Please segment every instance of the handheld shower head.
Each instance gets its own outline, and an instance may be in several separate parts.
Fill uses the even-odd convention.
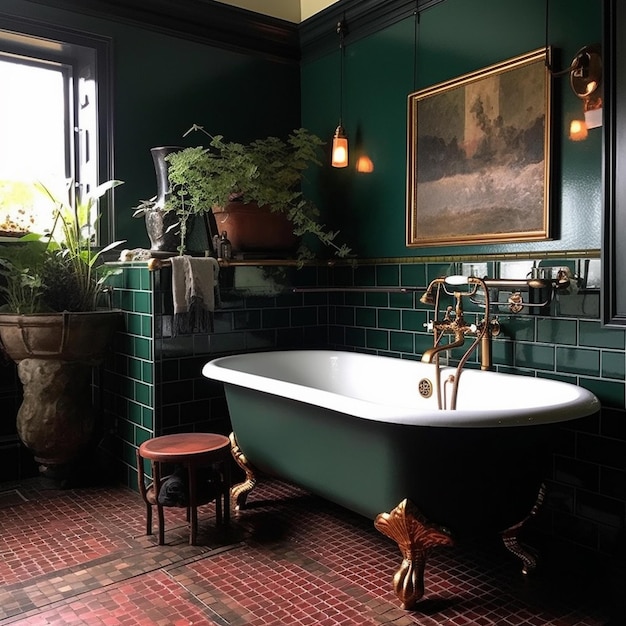
[[[470,280],[469,277],[461,275],[453,275],[445,277],[444,282],[448,285],[452,286],[465,285],[469,284]]]
[[[435,299],[433,293],[433,282],[431,282],[427,288],[426,292],[420,297],[420,302],[427,305],[433,306],[435,303]]]

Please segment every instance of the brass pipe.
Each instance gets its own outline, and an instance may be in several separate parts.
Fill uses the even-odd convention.
[[[289,290],[293,293],[308,293],[343,292],[361,292],[368,293],[372,292],[389,293],[411,293],[422,290],[418,287],[360,287],[356,286],[354,287],[294,287]]]
[[[454,379],[450,405],[451,410],[455,410],[458,396],[458,386],[463,369],[470,355],[480,342],[481,345],[481,370],[487,370],[491,363],[491,331],[490,322],[488,318],[489,304],[489,297],[488,292],[482,279],[475,279],[477,284],[482,284],[485,292],[485,316],[481,325],[480,331],[476,336],[475,340],[465,353],[457,365],[456,372]]]
[[[485,331],[481,338],[481,370],[489,370],[492,366],[492,353],[491,338],[491,334],[490,330]]]
[[[437,405],[438,409],[442,409],[442,391],[440,382],[439,369],[440,366],[439,361],[439,353],[435,353],[435,366],[436,374],[434,378],[435,390],[436,397],[437,401]],[[435,327],[433,330],[433,339],[434,347],[438,347],[437,346],[443,335],[439,335],[438,331]]]

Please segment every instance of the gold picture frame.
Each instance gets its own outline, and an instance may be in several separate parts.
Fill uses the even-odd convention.
[[[550,240],[550,176],[551,98],[550,49],[543,48],[410,94],[408,98],[408,150],[406,243],[408,247]]]

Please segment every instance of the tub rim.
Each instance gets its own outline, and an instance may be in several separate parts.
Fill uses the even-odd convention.
[[[203,365],[202,374],[209,379],[316,406],[359,418],[397,424],[434,427],[477,428],[527,426],[565,422],[593,415],[600,410],[600,402],[592,392],[578,385],[558,380],[501,372],[467,369],[462,373],[468,377],[488,375],[522,380],[531,384],[554,387],[557,393],[560,387],[575,395],[569,400],[555,403],[548,406],[540,405],[529,407],[509,407],[503,411],[476,409],[436,410],[416,411],[416,407],[389,404],[342,395],[338,393],[236,369],[231,366],[249,357],[255,361],[288,354],[291,359],[307,355],[342,356],[390,361],[431,369],[434,377],[436,365],[394,357],[349,351],[314,349],[309,350],[297,349],[250,352],[218,357]],[[442,378],[456,371],[456,367],[442,367],[440,374]]]

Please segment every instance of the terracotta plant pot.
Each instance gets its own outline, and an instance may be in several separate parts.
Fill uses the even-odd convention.
[[[234,253],[271,254],[288,255],[295,253],[300,239],[293,232],[293,226],[283,213],[273,212],[266,206],[260,207],[255,203],[232,202],[222,207],[214,207],[213,211],[219,233],[226,231]]]
[[[25,446],[32,452],[42,472],[57,472],[77,459],[92,445],[97,444],[98,426],[98,413],[92,405],[91,382],[92,366],[101,363],[115,330],[120,327],[122,316],[121,311],[99,311],[86,313],[62,313],[27,315],[0,314],[0,343],[7,355],[17,363],[19,377],[23,385],[23,401],[17,413],[17,432]]]

